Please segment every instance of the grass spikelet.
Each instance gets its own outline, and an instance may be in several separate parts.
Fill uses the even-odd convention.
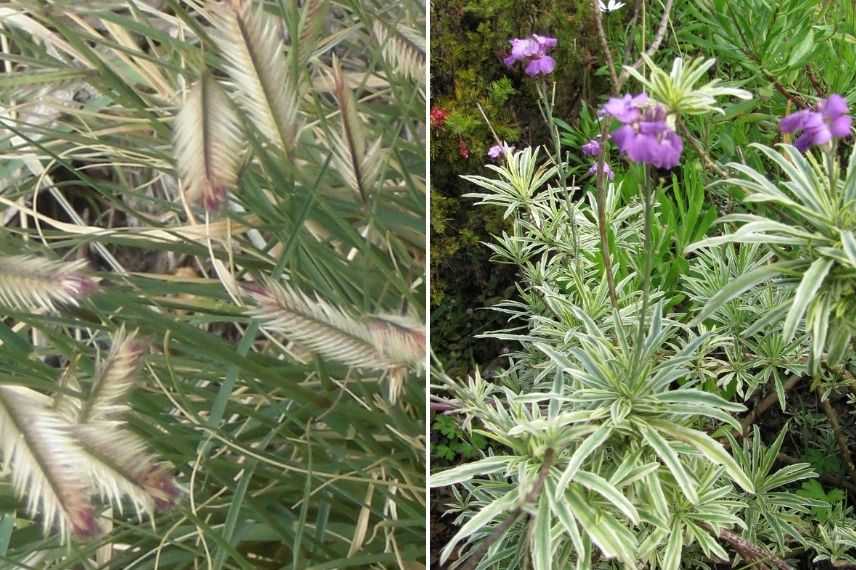
[[[44,531],[56,526],[64,542],[71,535],[81,538],[95,536],[98,530],[86,483],[81,474],[81,462],[86,459],[70,432],[68,423],[50,408],[51,399],[25,387],[0,386],[0,444],[4,457],[4,467],[11,470],[13,485],[17,496],[27,495],[27,511],[32,514],[41,513]]]
[[[387,358],[401,366],[420,366],[424,364],[426,345],[425,329],[420,322],[412,318],[395,315],[374,315],[368,321],[368,327],[376,349]]]
[[[144,514],[152,516],[155,510],[161,511],[175,504],[178,492],[169,469],[160,463],[145,440],[124,428],[118,422],[97,421],[75,426],[74,433],[89,460],[86,464],[89,480],[102,499],[111,502],[123,513],[123,497],[129,497],[139,519]]]
[[[242,141],[237,113],[218,82],[209,75],[205,73],[192,87],[186,101],[176,118],[174,137],[177,166],[185,187],[186,200],[191,203],[201,202],[208,211],[216,210],[224,202],[227,193],[236,187],[239,175],[242,145]]]
[[[146,345],[138,339],[137,330],[127,334],[123,327],[113,335],[111,351],[98,368],[91,392],[82,405],[78,419],[78,423],[85,423],[116,419],[127,411],[127,398],[137,380]]]
[[[399,73],[411,80],[421,83],[425,83],[425,69],[426,61],[424,41],[416,31],[403,25],[395,26],[380,19],[375,19],[372,29],[378,43],[381,47],[383,56],[387,63]]]
[[[311,57],[313,51],[317,46],[323,23],[326,20],[328,3],[324,0],[307,0],[304,5],[301,12],[299,26],[299,41],[292,46],[290,54],[293,53],[297,59],[298,66],[302,67],[306,65]]]
[[[227,62],[227,71],[239,93],[238,100],[249,116],[254,126],[262,132],[266,138],[288,153],[294,146],[299,128],[299,95],[296,78],[291,77],[286,59],[282,27],[280,21],[266,14],[260,1],[255,5],[251,0],[229,0],[217,18],[218,32],[216,42]]]
[[[334,93],[340,110],[341,131],[333,134],[332,145],[334,153],[334,164],[349,186],[362,197],[363,201],[367,201],[368,197],[377,181],[381,168],[383,155],[381,137],[369,146],[364,126],[358,112],[355,98],[347,82],[338,60],[334,57],[332,71]]]
[[[356,368],[387,369],[397,364],[378,351],[368,326],[339,308],[317,297],[313,298],[286,284],[281,284],[268,280],[265,288],[248,288],[250,295],[259,305],[250,311],[250,315],[261,320],[267,329],[283,333],[289,339],[324,358]]]
[[[67,392],[72,392],[78,395],[83,392],[76,373],[76,362],[71,362],[62,373],[57,383],[60,390],[56,394],[53,399],[52,409],[62,418],[66,421],[71,423],[76,422],[81,410],[81,400]]]
[[[0,302],[14,309],[28,311],[39,309],[57,311],[57,305],[78,306],[81,301],[95,292],[98,288],[96,281],[85,274],[86,262],[82,260],[71,262],[61,262],[30,256],[1,256],[0,261]]]
[[[156,508],[160,510],[175,502],[177,491],[167,468],[161,465],[144,440],[123,427],[124,416],[128,410],[127,398],[138,379],[146,347],[135,330],[127,334],[123,326],[113,335],[111,351],[98,367],[92,388],[75,419],[74,433],[89,460],[85,464],[90,482],[101,498],[109,500],[123,513],[122,497],[130,498],[139,519],[144,513],[151,516]]]

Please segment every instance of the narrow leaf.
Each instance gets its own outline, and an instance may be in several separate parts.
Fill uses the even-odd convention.
[[[814,299],[833,265],[833,260],[820,258],[814,261],[805,273],[795,294],[790,309],[787,314],[783,328],[783,335],[785,342],[789,342],[793,339],[797,326],[802,319],[808,306]]]

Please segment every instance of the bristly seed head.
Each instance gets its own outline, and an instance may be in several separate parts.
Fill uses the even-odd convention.
[[[89,505],[77,511],[69,513],[70,517],[71,533],[75,538],[84,540],[94,538],[100,534],[101,530],[96,521],[94,508]]]
[[[142,475],[139,482],[153,498],[158,512],[163,512],[174,507],[180,494],[180,490],[175,483],[174,477],[170,470],[164,465],[157,465],[152,468]]]
[[[82,260],[71,262],[62,262],[25,255],[0,257],[0,302],[15,309],[28,310],[43,309],[56,312],[58,305],[66,305],[75,306],[98,290],[97,281],[85,274],[86,262]]]

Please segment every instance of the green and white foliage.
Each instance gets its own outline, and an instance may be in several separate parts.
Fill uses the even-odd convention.
[[[729,440],[735,458],[753,482],[756,494],[746,499],[746,509],[743,517],[746,523],[745,537],[753,542],[761,542],[774,545],[780,555],[786,554],[788,541],[795,540],[803,543],[806,539],[802,534],[809,526],[804,522],[812,507],[828,507],[828,503],[800,496],[786,490],[788,486],[799,481],[817,477],[817,473],[806,463],[797,463],[774,471],[774,465],[788,429],[787,424],[770,445],[764,445],[758,426],[754,427],[752,439],[746,438],[741,446],[729,433]]]
[[[661,292],[652,291],[642,325],[643,298],[635,270],[617,284],[619,307],[612,310],[599,257],[597,202],[593,199],[571,200],[566,189],[511,183],[522,160],[530,173],[539,169],[529,161],[538,153],[526,149],[508,157],[507,165],[494,167],[500,180],[472,179],[483,188],[495,188],[495,195],[477,194],[482,203],[501,205],[509,217],[512,234],[506,233],[491,245],[497,260],[520,267],[519,300],[502,301],[496,308],[510,315],[510,328],[484,335],[518,341],[522,347],[509,355],[509,365],[489,382],[477,374],[461,383],[436,370],[435,377],[463,426],[493,442],[493,454],[433,475],[432,487],[452,485],[455,501],[449,506],[461,528],[443,551],[444,560],[460,550],[461,557],[484,555],[479,567],[515,568],[530,560],[535,568],[636,568],[641,561],[648,567],[678,570],[702,559],[728,558],[719,538],[720,529],[744,527],[741,514],[756,484],[721,442],[707,432],[722,426],[741,429],[734,415],[746,408],[702,389],[706,376],[697,369],[715,342],[712,333],[697,333],[681,323],[681,315],[666,314]],[[630,256],[641,254],[642,209],[638,201],[624,202],[619,185],[610,185],[604,204],[616,244]],[[477,550],[482,543],[490,544],[486,553]],[[532,489],[541,491],[530,504]]]
[[[779,152],[764,145],[752,144],[781,171],[784,179],[775,181],[745,164],[732,163],[727,166],[738,176],[723,181],[744,190],[746,203],[770,205],[767,215],[740,213],[724,216],[720,222],[739,224],[737,231],[704,240],[690,246],[691,250],[731,243],[746,244],[763,243],[775,252],[775,259],[740,275],[707,301],[696,320],[704,320],[727,302],[762,284],[770,282],[788,290],[787,298],[770,311],[770,325],[783,318],[782,338],[788,344],[804,329],[810,336],[809,367],[813,375],[819,375],[822,361],[832,368],[840,366],[849,354],[855,331],[853,315],[856,310],[856,172],[856,149],[852,152],[846,170],[838,164],[833,148],[826,151],[825,161],[816,160],[812,154],[804,155],[791,145],[781,144]]]
[[[675,58],[668,73],[659,67],[645,54],[641,55],[649,71],[647,78],[635,69],[629,66],[624,69],[641,84],[648,95],[665,106],[669,112],[675,115],[698,115],[714,112],[725,114],[724,110],[717,106],[717,97],[728,96],[746,100],[753,98],[750,92],[739,88],[720,86],[720,79],[713,79],[701,86],[695,85],[701,80],[707,77],[707,73],[715,64],[717,60],[699,58],[684,62],[683,58]]]
[[[425,485],[424,356],[426,178],[424,53],[425,3],[406,0],[391,2],[296,0],[32,2],[25,0],[0,4],[0,286],[1,437],[9,481],[0,515],[0,566],[121,569],[391,567],[424,560]],[[108,342],[109,331],[125,331]]]
[[[768,282],[718,306],[705,320],[705,326],[711,333],[716,345],[725,349],[718,354],[705,356],[704,366],[721,387],[733,386],[738,395],[745,400],[770,383],[777,392],[780,406],[784,409],[786,404],[784,385],[788,376],[805,373],[809,347],[807,335],[801,333],[787,343],[778,331],[784,304],[790,294],[788,288],[773,282]],[[732,244],[699,250],[691,261],[689,274],[683,277],[683,290],[698,308],[703,307],[722,290],[743,275],[769,265],[774,255],[758,243],[739,246]]]

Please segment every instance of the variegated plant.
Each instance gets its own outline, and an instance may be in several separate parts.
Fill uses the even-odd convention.
[[[648,95],[665,106],[667,110],[675,115],[699,115],[714,112],[725,114],[717,104],[716,97],[729,96],[745,100],[752,99],[752,94],[747,90],[721,85],[721,80],[714,78],[700,86],[695,85],[703,79],[716,62],[714,58],[708,59],[700,58],[692,59],[685,63],[683,57],[674,58],[671,69],[668,73],[662,69],[646,54],[641,55],[649,71],[648,78],[632,67],[625,67],[625,71],[640,83]]]
[[[592,195],[577,199],[574,188],[554,186],[556,177],[535,177],[552,166],[533,164],[534,150],[509,154],[503,164],[492,167],[497,177],[466,177],[484,191],[470,195],[483,204],[502,207],[510,227],[490,245],[495,261],[516,265],[521,273],[515,297],[494,306],[509,317],[508,327],[481,336],[518,343],[507,355],[509,362],[487,381],[477,373],[464,382],[450,378],[438,366],[433,375],[442,395],[436,406],[458,419],[463,428],[492,442],[483,458],[433,474],[431,486],[452,488],[448,511],[458,529],[441,554],[454,567],[620,569],[680,570],[731,557],[784,569],[795,548],[810,547],[823,552],[813,538],[826,528],[817,526],[812,510],[821,503],[795,494],[795,484],[818,475],[806,462],[775,468],[787,430],[768,443],[750,429],[757,410],[737,419],[755,393],[769,391],[762,405],[786,404],[786,394],[808,370],[812,329],[781,336],[781,322],[791,305],[800,279],[770,277],[782,258],[807,270],[813,262],[803,255],[831,256],[844,264],[843,240],[833,243],[841,228],[825,231],[830,243],[792,243],[767,230],[740,240],[731,234],[701,242],[711,247],[695,248],[680,290],[690,302],[678,304],[656,288],[646,289],[644,259],[647,255],[645,209],[622,183],[605,185],[602,216]],[[615,252],[616,296],[610,297],[601,259],[601,220],[608,224],[610,247]],[[656,206],[651,208],[652,225],[665,222]],[[762,275],[752,287],[741,285],[745,275]],[[795,191],[794,178],[784,181],[781,195]],[[742,187],[753,190],[762,185],[754,177]],[[838,548],[835,560],[847,560]],[[839,199],[842,212],[851,206]],[[839,180],[838,193],[849,183]],[[818,181],[824,170],[815,165]]]
[[[780,151],[761,145],[753,145],[781,170],[785,180],[775,181],[747,165],[734,163],[728,165],[738,176],[723,181],[745,191],[745,202],[756,204],[768,204],[772,207],[767,215],[741,213],[724,216],[720,222],[740,225],[735,231],[693,244],[691,250],[727,243],[767,244],[775,258],[772,262],[752,269],[726,285],[706,303],[696,320],[704,320],[724,304],[760,284],[772,281],[791,292],[787,298],[770,311],[767,324],[783,319],[782,333],[785,343],[790,342],[802,327],[811,335],[810,367],[813,374],[818,376],[822,361],[834,368],[840,365],[852,347],[855,333],[853,315],[856,310],[856,164],[856,149],[852,152],[846,169],[840,168],[830,149],[825,165],[809,155],[804,155],[791,145],[783,144]]]
[[[687,342],[675,337],[678,328],[664,320],[657,305],[643,346],[638,350],[620,333],[606,331],[579,310],[573,311],[581,327],[570,347],[534,343],[549,358],[538,374],[553,381],[548,391],[533,390],[519,395],[506,388],[485,389],[479,378],[467,385],[447,381],[455,411],[462,414],[485,436],[511,451],[438,473],[431,480],[432,487],[463,483],[473,490],[482,485],[498,490],[510,477],[516,481],[478,513],[468,513],[459,520],[467,521],[443,551],[448,558],[460,542],[468,539],[473,545],[463,557],[484,555],[476,546],[490,534],[492,527],[518,509],[528,509],[525,498],[537,480],[542,480],[543,490],[533,512],[535,529],[561,527],[561,533],[535,530],[530,549],[537,568],[554,568],[553,551],[573,550],[578,569],[590,567],[593,557],[614,558],[631,567],[640,559],[664,569],[679,569],[684,549],[694,545],[709,556],[721,556],[725,550],[717,543],[721,529],[743,524],[738,515],[744,504],[732,498],[734,482],[751,495],[755,485],[725,448],[697,426],[706,418],[740,427],[731,414],[745,408],[697,388],[692,380],[675,389],[672,384],[691,379],[688,367],[705,338],[699,336]],[[521,528],[511,528],[488,554],[488,560],[497,560],[498,553],[517,539]]]

